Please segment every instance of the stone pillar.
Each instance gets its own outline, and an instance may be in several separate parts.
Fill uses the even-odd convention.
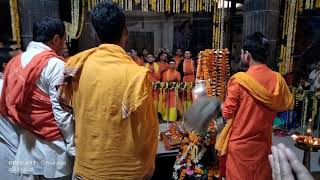
[[[271,67],[276,68],[276,60],[277,44],[279,39],[278,36],[280,9],[280,0],[245,0],[244,3],[243,27],[243,38],[247,37],[246,36],[258,31],[264,34],[268,39],[271,45],[268,59],[267,60],[267,64]]]
[[[25,49],[30,41],[32,40],[32,30],[34,22],[45,16],[59,17],[59,0],[19,0],[20,16],[21,28],[21,32],[22,48]]]

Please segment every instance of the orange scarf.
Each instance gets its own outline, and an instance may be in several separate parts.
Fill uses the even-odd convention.
[[[44,139],[50,141],[58,139],[62,137],[61,133],[54,118],[50,97],[36,86],[36,83],[40,76],[43,69],[47,64],[50,58],[55,57],[59,57],[52,51],[45,51],[35,56],[28,65],[23,69],[21,65],[21,54],[12,59],[8,64],[5,71],[1,102],[0,101],[1,109],[1,114],[10,118],[17,125],[34,133]]]

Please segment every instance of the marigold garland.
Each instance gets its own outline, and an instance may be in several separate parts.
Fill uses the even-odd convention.
[[[220,40],[219,49],[222,49],[224,46],[224,41],[223,43],[224,39],[224,19],[225,13],[224,15],[225,10],[224,5],[224,0],[221,0],[221,15],[220,19],[221,17],[220,22]]]
[[[80,27],[77,34],[76,39],[80,38],[81,35],[83,31],[84,22],[85,8],[84,10],[85,6],[85,0],[82,0],[82,8],[81,12],[82,12],[80,20]]]
[[[212,0],[214,1],[210,1],[211,6],[210,7],[212,6],[213,12],[213,31],[212,48],[217,49],[222,49],[223,47],[224,29],[224,15],[225,17],[224,9],[224,0]],[[221,6],[219,9],[219,5]],[[209,10],[210,12],[212,11],[210,10]]]
[[[138,5],[140,6],[141,10],[141,11],[148,12],[149,10],[149,6],[151,11],[164,12],[180,13],[183,12],[187,13],[194,12],[199,12],[203,11],[210,12],[214,11],[214,5],[219,3],[217,2],[220,1],[224,1],[222,0],[111,0],[115,3],[116,3],[125,10],[129,11],[133,10],[133,4]],[[98,3],[103,2],[107,2],[107,0],[89,0],[87,1],[88,7],[87,5],[88,11],[91,11]],[[216,5],[217,11],[218,9]],[[224,8],[223,6],[222,9]]]
[[[214,119],[209,123],[207,131],[203,134],[199,134],[195,131],[184,133],[184,136],[181,141],[179,154],[176,158],[176,161],[174,165],[173,179],[178,179],[182,180],[186,178],[186,176],[199,177],[207,175],[210,180],[214,177],[218,177],[218,170],[217,163],[212,159],[206,155],[208,150],[212,150],[214,146],[216,139],[217,132],[216,129],[216,124]],[[203,162],[203,158],[207,159],[212,163]]]
[[[300,0],[285,0],[285,13],[283,23],[283,34],[282,32],[283,43],[281,46],[280,62],[279,66],[279,70],[282,75],[289,74],[292,70],[293,59],[292,55],[294,51],[294,47],[296,20],[297,14],[299,10],[299,4]],[[287,37],[287,39],[286,40],[283,38]]]
[[[320,8],[320,0],[316,0],[315,8],[316,6],[316,8]]]
[[[19,11],[18,6],[18,0],[10,0],[9,3],[10,3],[10,7],[11,21],[12,35],[12,39],[17,42],[17,46],[20,47],[21,47],[20,27]]]
[[[84,0],[82,2],[82,8],[83,12],[80,12],[80,0],[72,0],[71,3],[71,23],[67,22],[64,22],[65,25],[68,38],[75,39],[78,37],[79,29],[79,22],[82,21],[82,22],[84,21],[80,19],[80,13],[84,14],[84,4],[85,6]],[[81,17],[82,19],[82,16]]]
[[[206,49],[208,50],[202,51],[200,53],[200,57],[197,70],[196,78],[199,80],[205,80],[206,84],[206,88],[208,96],[214,96],[218,97],[221,101],[225,101],[227,81],[230,77],[230,71],[228,55],[229,53],[228,49],[214,50]]]
[[[292,72],[293,70],[293,58],[295,43],[296,30],[297,22],[297,17],[299,13],[306,9],[320,8],[320,0],[316,0],[314,3],[314,0],[284,0],[285,9],[284,11],[283,26],[282,38],[282,42],[280,51],[280,55],[279,72],[283,75],[285,75]]]

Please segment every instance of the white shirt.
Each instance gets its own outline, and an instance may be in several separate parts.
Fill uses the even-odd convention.
[[[15,159],[15,157],[17,150],[19,142],[19,137],[18,130],[14,124],[10,122],[7,118],[0,116],[0,169],[1,179],[10,180],[16,180],[21,178],[18,175],[10,173],[11,164]],[[2,92],[3,82],[3,75],[4,74],[0,73],[0,93]]]
[[[40,138],[33,133],[25,129],[19,128],[19,141],[14,163],[11,170],[14,173],[34,175],[42,175],[48,178],[56,178],[66,176],[72,174],[73,164],[73,156],[75,155],[74,132],[74,119],[72,114],[64,111],[59,104],[57,97],[57,90],[56,86],[63,75],[64,63],[62,60],[55,58],[51,58],[48,63],[44,68],[36,85],[43,91],[50,96],[50,98],[55,119],[60,130],[63,136],[64,137],[54,141],[47,141]],[[42,43],[36,42],[31,42],[28,46],[26,52],[23,53],[21,59],[21,64],[23,68],[31,61],[34,56],[46,50],[51,50],[49,47]]]

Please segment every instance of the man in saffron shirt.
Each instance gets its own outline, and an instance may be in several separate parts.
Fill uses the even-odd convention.
[[[220,151],[221,154],[226,153],[226,179],[231,180],[272,180],[271,168],[268,160],[268,156],[271,152],[272,138],[272,123],[278,111],[284,111],[289,109],[293,104],[293,98],[284,80],[279,73],[274,72],[265,65],[269,48],[268,40],[259,32],[247,37],[244,42],[241,58],[242,62],[249,67],[247,73],[238,73],[230,79],[228,87],[228,92],[226,100],[223,106],[223,117],[228,120],[228,124],[230,124],[229,137],[227,144],[227,150]],[[216,147],[220,144],[218,139]]]
[[[58,101],[56,87],[63,76],[64,62],[57,54],[62,53],[65,43],[65,26],[58,18],[45,17],[35,23],[33,27],[33,41],[29,43],[26,52],[22,53],[11,60],[6,67],[4,74],[4,79],[1,100],[1,115],[8,118],[17,126],[18,140],[12,139],[12,141],[18,141],[18,145],[16,152],[15,161],[24,163],[14,163],[10,171],[24,175],[23,179],[31,179],[38,178],[42,179],[49,178],[66,179],[71,178],[73,159],[75,154],[74,139],[74,122],[73,115],[63,110]]]
[[[145,63],[145,68],[147,68],[150,72],[152,82],[159,82],[161,80],[161,76],[159,64],[156,61],[155,63],[155,59],[153,55],[154,54],[148,53],[148,56],[147,54],[146,59],[147,63]]]
[[[160,70],[161,75],[161,79],[162,77],[164,72],[168,70],[170,67],[169,63],[168,62],[168,58],[169,54],[163,51],[161,51],[158,56],[159,58],[159,62],[158,62]]]
[[[183,61],[183,82],[194,82],[195,78],[195,66],[194,62],[191,58],[191,53],[190,51],[186,51],[185,53],[185,57]]]
[[[192,86],[191,83],[194,83],[195,79],[195,64],[191,57],[192,56],[191,52],[187,50],[184,54],[184,58],[180,63],[177,69],[181,74],[182,78],[182,81],[188,85],[185,86]],[[192,103],[192,95],[191,93],[187,91],[184,91],[180,93],[180,97],[183,109],[184,113],[185,112],[188,110]]]
[[[160,67],[158,62],[155,62],[155,58],[154,58],[153,54],[149,53],[148,54],[146,57],[147,63],[145,63],[145,68],[149,69],[151,81],[155,84],[160,82],[161,78]],[[161,114],[162,112],[162,103],[163,102],[159,101],[160,92],[160,89],[158,89],[154,87],[153,92],[153,96],[154,106],[158,114]]]
[[[91,11],[91,21],[94,28],[101,43],[99,46],[79,53],[68,60],[65,67],[65,80],[60,88],[62,95],[60,101],[69,104],[71,101],[75,117],[77,121],[76,130],[76,144],[77,155],[75,159],[75,164],[74,171],[76,178],[88,180],[121,179],[149,179],[153,174],[155,166],[155,157],[157,149],[158,135],[158,121],[155,109],[153,105],[152,90],[152,84],[149,78],[149,71],[145,68],[137,65],[132,58],[129,57],[124,50],[128,37],[128,32],[125,19],[125,13],[112,1],[100,3]]]

